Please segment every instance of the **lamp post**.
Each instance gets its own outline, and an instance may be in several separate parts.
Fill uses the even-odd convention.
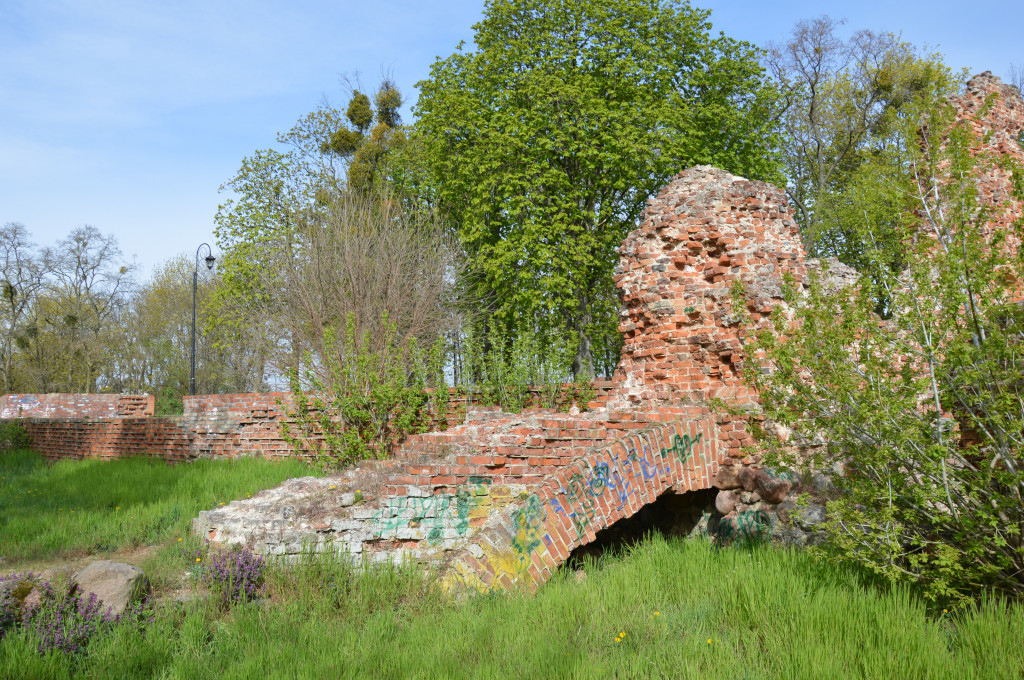
[[[191,339],[191,360],[190,383],[190,395],[195,395],[196,391],[195,369],[196,365],[196,305],[199,259],[201,250],[205,247],[208,253],[204,260],[208,270],[212,270],[215,260],[210,247],[207,243],[203,243],[197,248],[195,260],[195,267],[193,275],[193,299],[192,316]]]

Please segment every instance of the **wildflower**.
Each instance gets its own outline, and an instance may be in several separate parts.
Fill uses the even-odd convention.
[[[707,641],[707,642],[709,645],[712,644],[712,639],[709,638]]]
[[[200,557],[196,557],[196,562],[200,562],[201,560],[201,558]]]
[[[179,542],[181,542],[183,539],[179,537],[177,540]]]
[[[655,611],[654,614],[654,616],[660,616],[660,612],[659,611]]]

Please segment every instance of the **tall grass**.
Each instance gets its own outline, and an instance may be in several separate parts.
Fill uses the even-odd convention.
[[[671,542],[649,539],[621,558],[588,564],[582,584],[571,571],[559,573],[535,596],[486,596],[456,604],[435,592],[428,579],[409,569],[385,568],[358,573],[346,564],[311,555],[302,566],[271,569],[266,601],[235,606],[225,613],[207,600],[187,608],[163,607],[148,629],[125,627],[92,643],[86,655],[77,658],[35,655],[31,635],[20,633],[0,644],[0,676],[54,678],[265,678],[749,678],[1024,678],[1024,608],[991,599],[959,612],[929,615],[920,600],[904,589],[881,591],[864,585],[852,571],[814,561],[805,554],[761,548],[716,549],[703,541]]]
[[[0,452],[0,554],[8,564],[24,560],[58,558],[84,553],[113,551],[134,546],[156,544],[186,533],[197,512],[276,485],[288,478],[312,474],[306,465],[296,460],[273,462],[252,457],[233,460],[199,460],[189,464],[171,465],[157,458],[135,457],[106,462],[96,460],[47,462],[39,455],[28,451]]]

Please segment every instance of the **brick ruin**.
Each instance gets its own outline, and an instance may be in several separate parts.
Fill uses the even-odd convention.
[[[620,326],[626,340],[617,374],[604,406],[586,412],[509,414],[498,411],[470,413],[465,423],[448,430],[410,437],[394,459],[367,463],[336,478],[298,480],[203,514],[194,523],[195,531],[215,542],[246,545],[270,555],[297,555],[306,550],[337,552],[373,562],[411,559],[441,566],[446,584],[454,589],[535,588],[576,549],[595,541],[599,533],[665,495],[715,489],[693,513],[690,524],[722,534],[753,534],[769,530],[775,520],[771,508],[792,493],[792,480],[761,468],[743,419],[710,407],[709,399],[721,399],[733,406],[752,406],[755,398],[739,378],[740,329],[732,308],[732,285],[743,282],[751,317],[764,324],[781,301],[781,279],[786,272],[803,281],[807,267],[797,229],[781,189],[702,165],[679,174],[649,203],[639,226],[623,243],[616,278],[624,302]]]
[[[494,409],[469,410],[464,421],[445,430],[409,437],[393,459],[365,462],[333,478],[299,478],[222,508],[200,513],[192,525],[195,533],[217,543],[246,545],[262,553],[296,560],[303,551],[328,551],[371,563],[412,560],[436,566],[450,589],[535,588],[573,554],[664,499],[682,499],[686,527],[724,537],[778,530],[779,508],[791,507],[796,481],[784,472],[764,469],[741,413],[757,410],[756,398],[742,380],[742,333],[733,307],[734,285],[741,282],[748,318],[762,325],[780,310],[783,275],[806,284],[808,270],[826,270],[836,286],[856,279],[856,273],[840,264],[807,260],[783,190],[701,165],[680,173],[648,204],[638,227],[623,243],[615,279],[623,300],[620,322],[625,344],[615,377],[589,411],[504,413]],[[283,411],[254,395],[240,395],[236,408],[197,401],[175,427],[186,436],[176,444],[186,457],[255,451],[287,456],[278,444]],[[986,97],[997,97],[987,118],[972,123],[994,152],[1021,158],[1018,136],[1024,128],[1024,109],[1018,93],[987,73],[971,79],[964,96],[952,102],[962,118],[978,111]],[[997,173],[981,181],[981,195],[993,205],[1006,205],[1010,178]],[[1002,213],[1008,220],[1020,215],[1019,204]]]

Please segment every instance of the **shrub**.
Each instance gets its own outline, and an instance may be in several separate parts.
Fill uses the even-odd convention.
[[[750,357],[763,352],[768,366],[744,372],[761,394],[768,418],[792,427],[809,440],[821,434],[829,445],[820,450],[815,463],[844,471],[835,480],[842,496],[829,504],[827,551],[865,566],[889,580],[915,582],[934,600],[957,600],[990,589],[1024,597],[1024,456],[1024,353],[1024,311],[1021,307],[1024,221],[1013,209],[1024,204],[1024,170],[1009,157],[993,157],[968,121],[956,121],[948,105],[926,111],[928,125],[918,132],[918,116],[908,119],[914,128],[892,158],[862,167],[865,188],[899,179],[904,189],[902,201],[865,189],[858,211],[871,201],[884,203],[891,214],[893,240],[867,238],[880,252],[868,253],[873,261],[888,261],[884,251],[898,248],[901,271],[876,268],[850,290],[830,291],[818,280],[804,297],[790,284],[785,294],[793,315],[774,314],[775,330],[763,332],[747,350]],[[1013,193],[996,206],[979,197],[979,177],[998,177],[998,172],[1013,177]],[[875,314],[884,299],[888,321]],[[864,228],[870,238],[877,227],[869,222]],[[991,99],[976,116],[986,116]]]
[[[6,421],[8,422],[0,422],[0,451],[27,449],[31,443],[30,438],[23,425],[19,422]]]
[[[263,557],[244,547],[243,548],[226,550],[212,549],[204,560],[200,557],[200,578],[217,594],[224,605],[255,600],[263,592],[265,563]]]
[[[0,640],[6,631],[19,626],[33,633],[38,638],[37,649],[41,655],[53,651],[69,654],[81,653],[95,636],[119,623],[143,618],[147,610],[145,602],[139,602],[125,610],[122,614],[114,615],[109,607],[105,611],[94,593],[84,594],[74,582],[63,585],[55,585],[48,581],[35,582],[33,573],[13,574],[1,580],[17,579],[19,583],[13,594],[16,603],[5,611],[6,621],[0,621]],[[42,593],[38,602],[24,605],[25,596],[35,587]]]

